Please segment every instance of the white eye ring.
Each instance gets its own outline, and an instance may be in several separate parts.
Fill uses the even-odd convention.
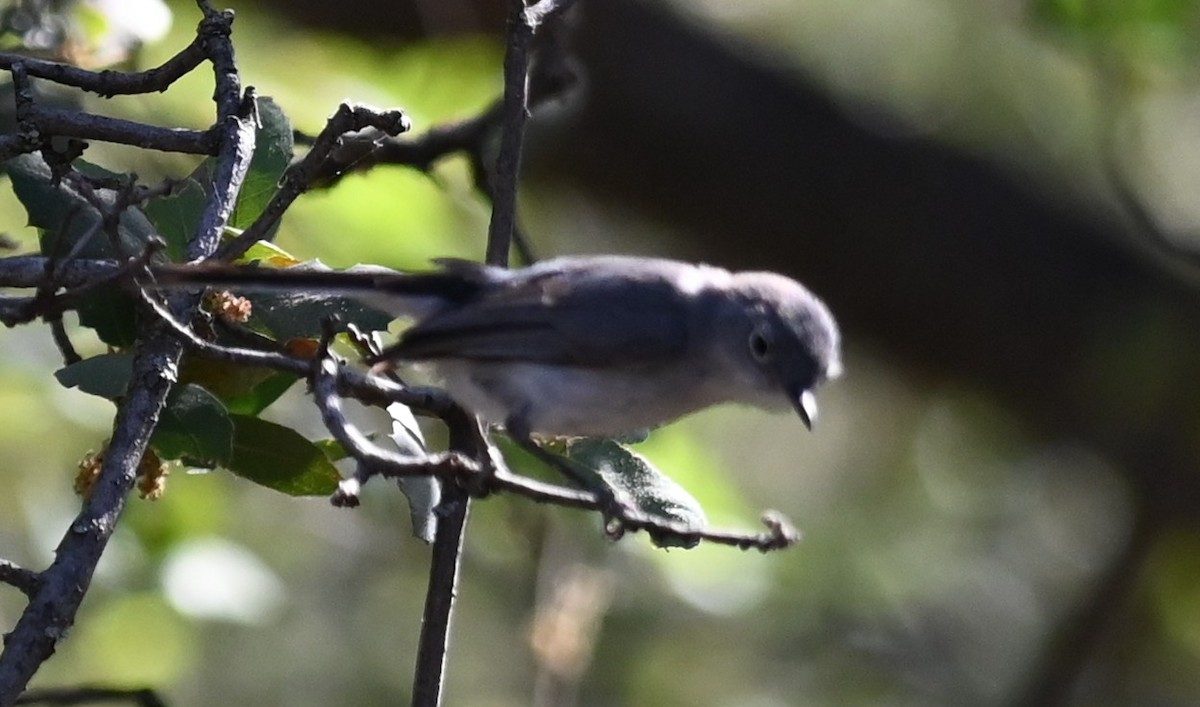
[[[751,334],[748,342],[751,355],[757,362],[763,362],[767,360],[771,357],[773,348],[771,338],[764,327],[757,327]]]

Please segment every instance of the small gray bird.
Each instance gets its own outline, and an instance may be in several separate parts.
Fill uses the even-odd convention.
[[[410,316],[416,320],[378,359],[431,365],[453,399],[487,421],[501,423],[519,440],[534,434],[612,436],[653,428],[720,402],[742,403],[768,409],[793,408],[810,429],[817,416],[815,389],[841,372],[839,329],[826,306],[797,281],[771,272],[732,273],[720,268],[661,259],[621,256],[562,257],[513,271],[459,260],[438,260],[439,271],[406,273],[374,268],[343,272],[296,268],[274,269],[217,265],[177,266],[154,269],[160,286],[216,285],[245,290],[286,290],[345,294],[398,316]]]

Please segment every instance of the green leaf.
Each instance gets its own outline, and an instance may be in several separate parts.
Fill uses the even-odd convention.
[[[179,381],[201,385],[220,399],[230,413],[256,415],[276,400],[299,379],[296,375],[260,366],[251,366],[188,355],[184,358]]]
[[[80,324],[93,329],[102,341],[112,347],[125,348],[132,346],[136,339],[136,326],[137,310],[134,297],[114,287],[100,287],[89,293],[81,299],[77,308]]]
[[[394,317],[377,309],[364,305],[351,298],[301,292],[261,292],[246,294],[253,304],[253,320],[273,334],[281,341],[298,338],[319,338],[322,333],[322,323],[327,316],[336,315],[345,323],[352,323],[366,331],[386,330]]]
[[[39,154],[25,154],[5,162],[2,167],[12,181],[14,192],[27,211],[30,225],[41,230],[41,247],[43,255],[60,256],[72,251],[81,239],[87,239],[77,252],[80,258],[112,258],[115,254],[109,236],[98,231],[100,212],[65,183],[53,183],[50,168]],[[154,227],[140,210],[131,208],[123,210],[118,225],[118,241],[123,255],[140,253],[149,239],[155,235]],[[88,174],[116,177],[120,176],[81,160],[75,160],[75,167]],[[97,197],[106,204],[115,203],[115,193],[110,190],[98,190]]]
[[[339,441],[330,438],[313,441],[314,446],[318,448],[330,461],[335,462],[348,458],[349,454],[345,448]]]
[[[353,323],[365,330],[370,331],[386,329],[393,317],[345,297],[336,297],[325,294],[297,293],[254,293],[246,295],[253,305],[253,319],[281,341],[299,338],[319,338],[322,333],[322,323],[327,316],[336,315],[344,322]]]
[[[648,462],[645,458],[611,439],[593,438],[577,438],[567,444],[567,457],[596,475],[597,481],[606,485],[629,500],[637,510],[694,528],[702,528],[707,522],[704,511],[694,497]],[[652,542],[659,547],[695,547],[699,540],[662,533],[650,532]]]
[[[334,465],[316,445],[291,428],[246,415],[230,415],[234,425],[233,453],[225,467],[235,474],[261,485],[293,496],[308,495],[329,495],[335,490],[341,477]]]
[[[119,255],[108,235],[99,230],[101,213],[66,183],[53,183],[50,168],[40,155],[25,154],[5,162],[2,169],[10,176],[14,192],[26,210],[30,225],[39,229],[42,254],[50,256],[62,256],[72,252],[82,258],[111,258]],[[102,288],[88,294],[79,304],[80,323],[95,330],[103,342],[115,347],[129,346],[133,343],[135,311],[132,298],[114,288]],[[116,230],[120,255],[140,254],[151,238],[156,237],[154,227],[140,210],[131,207],[122,211]],[[75,160],[75,167],[86,174],[111,178],[125,178],[82,160]],[[115,192],[101,189],[95,196],[107,205],[115,203]]]
[[[229,223],[231,227],[245,229],[258,218],[277,189],[280,179],[291,161],[294,147],[292,124],[279,106],[270,97],[260,97],[257,101],[259,125],[256,136],[255,151]]]
[[[259,217],[278,188],[278,184],[292,157],[293,149],[293,131],[290,121],[274,101],[268,97],[260,97],[257,102],[259,125],[256,135],[255,151],[228,224],[231,229],[245,229]],[[212,182],[217,160],[211,157],[204,160],[193,172],[190,178],[207,188]]]
[[[275,244],[268,241],[260,240],[250,246],[237,262],[242,263],[249,263],[258,262],[266,264],[272,267],[289,267],[301,264],[300,260]]]
[[[186,259],[187,245],[196,232],[200,219],[208,200],[204,187],[194,179],[189,178],[183,182],[183,186],[170,195],[156,198],[147,203],[144,210],[146,215],[166,243],[166,253],[172,261],[181,261]]]
[[[239,414],[256,415],[278,399],[301,378],[290,373],[276,372],[254,387],[244,395],[231,400],[228,404],[231,411]]]
[[[290,162],[293,150],[293,133],[290,122],[277,105],[269,98],[260,98],[258,102],[260,125],[257,133],[255,152],[228,224],[229,229],[244,229],[259,217],[276,190],[279,181]],[[197,167],[176,193],[152,200],[146,207],[145,214],[167,243],[167,254],[173,261],[185,260],[188,243],[193,236],[209,198],[209,191],[216,162],[214,158],[208,158]]]
[[[77,388],[82,392],[112,400],[122,397],[126,391],[132,372],[133,355],[129,353],[109,353],[91,357],[57,370],[54,374],[59,383],[67,388]]]
[[[231,457],[233,445],[234,425],[225,408],[213,394],[198,385],[184,384],[176,386],[169,397],[151,440],[152,445],[162,459],[178,459],[189,465],[204,467],[212,467],[226,463]]]

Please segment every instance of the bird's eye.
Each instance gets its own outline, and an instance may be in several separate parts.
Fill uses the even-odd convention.
[[[765,361],[771,356],[772,350],[772,345],[771,340],[767,332],[764,329],[760,328],[752,332],[749,339],[749,348],[752,356],[756,361],[761,362]]]

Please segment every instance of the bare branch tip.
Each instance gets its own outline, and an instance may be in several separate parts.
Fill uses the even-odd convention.
[[[361,482],[356,478],[349,478],[340,481],[336,490],[330,497],[330,501],[333,506],[341,508],[352,508],[360,506],[360,500]]]
[[[763,542],[759,549],[764,551],[788,548],[797,543],[802,538],[802,534],[787,517],[778,511],[768,510],[763,513],[761,520],[768,530],[767,534],[763,538]]]

